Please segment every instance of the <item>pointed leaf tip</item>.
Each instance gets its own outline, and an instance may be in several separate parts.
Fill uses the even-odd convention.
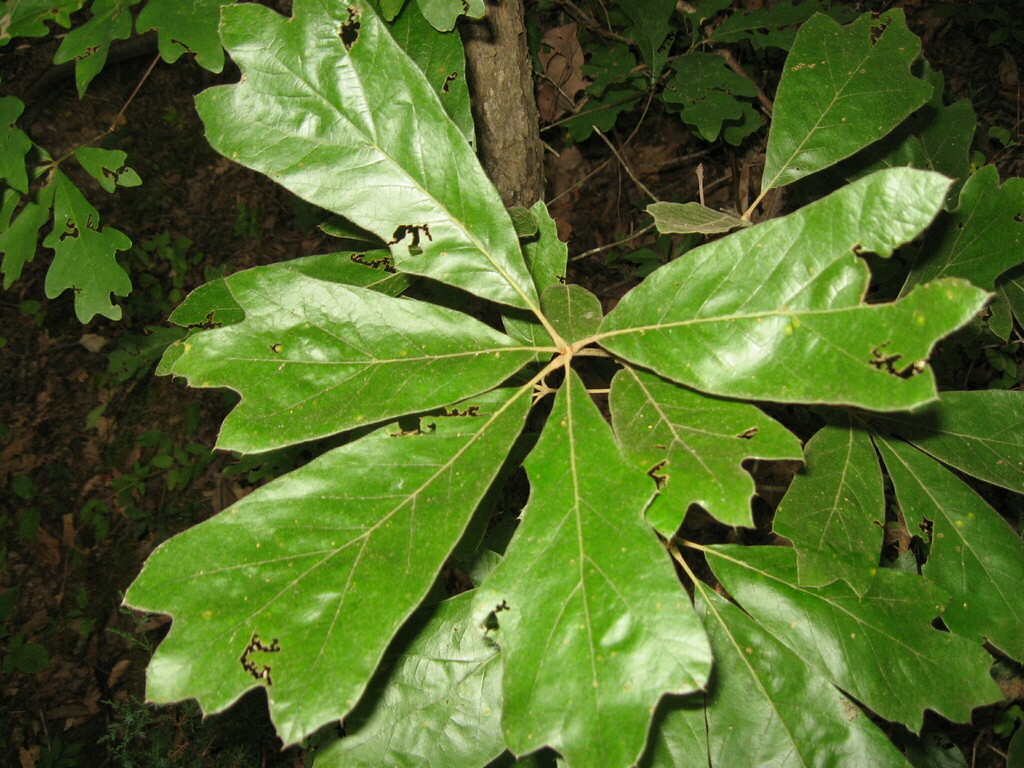
[[[527,270],[511,220],[461,130],[451,121],[430,82],[391,36],[387,26],[365,0],[334,4],[296,0],[290,20],[261,5],[231,5],[223,9],[222,38],[244,76],[240,83],[208,89],[196,98],[210,143],[226,157],[265,174],[307,201],[343,216],[390,244],[399,270],[422,275],[462,288],[485,298],[524,309],[537,310],[538,294]]]

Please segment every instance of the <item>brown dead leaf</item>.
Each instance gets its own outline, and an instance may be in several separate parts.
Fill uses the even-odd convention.
[[[76,545],[76,540],[75,517],[74,513],[67,513],[62,516],[62,543],[65,548],[74,548]]]
[[[48,569],[56,568],[61,562],[61,549],[59,540],[50,534],[42,528],[38,528],[36,538],[32,545],[35,556],[38,563]]]
[[[107,687],[112,689],[116,686],[131,665],[131,659],[123,659],[115,664],[108,676]]]
[[[1003,58],[999,66],[999,77],[1001,86],[1005,89],[1016,90],[1020,83],[1018,66],[1015,58],[1009,51],[1004,49],[1003,54]]]
[[[37,768],[39,756],[40,756],[41,748],[38,744],[27,749],[23,748],[19,748],[19,756],[20,768]]]
[[[538,55],[546,78],[539,83],[537,91],[538,108],[541,119],[548,122],[553,122],[574,109],[577,94],[585,88],[588,83],[581,72],[585,57],[578,41],[576,24],[572,23],[548,30],[543,37]]]

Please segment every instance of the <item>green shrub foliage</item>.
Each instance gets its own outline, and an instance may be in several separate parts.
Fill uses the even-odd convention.
[[[155,550],[125,598],[133,608],[172,615],[174,623],[149,664],[147,696],[158,703],[195,698],[206,712],[221,711],[253,688],[262,688],[283,743],[296,744],[341,719],[345,735],[321,741],[316,765],[474,768],[552,748],[569,767],[909,765],[865,711],[918,732],[926,709],[963,723],[976,707],[999,699],[984,644],[1024,661],[1024,550],[1019,536],[964,477],[1024,492],[1024,392],[938,392],[929,360],[938,341],[976,320],[996,289],[1004,339],[1023,306],[1000,276],[1021,260],[1023,187],[986,167],[966,177],[973,112],[941,101],[942,78],[914,64],[920,48],[898,10],[841,23],[788,2],[775,7],[771,21],[736,13],[714,35],[789,50],[774,106],[762,192],[832,169],[817,197],[788,215],[759,223],[690,205],[660,204],[652,213],[663,232],[727,232],[652,272],[605,316],[595,295],[565,281],[567,253],[542,202],[512,220],[475,158],[466,91],[447,87],[462,65],[458,36],[440,34],[465,5],[421,0],[390,25],[401,3],[296,1],[289,19],[255,3],[224,6],[219,39],[242,72],[241,82],[209,89],[197,99],[211,145],[228,157],[267,175],[377,243],[373,249],[320,255],[233,274],[193,292],[171,318],[190,332],[168,349],[159,368],[196,386],[233,388],[242,398],[223,424],[218,447],[253,454],[338,435],[327,452]],[[710,135],[747,119],[730,104],[748,85],[714,86],[730,73],[700,53],[667,63],[662,52],[674,2],[623,2],[637,49],[655,75],[665,68],[682,116]],[[49,214],[76,224],[77,238],[55,235],[51,293],[75,283],[72,264],[128,245],[88,224],[90,208],[60,173],[0,237],[8,277]],[[691,541],[683,521],[699,507],[724,527],[752,527],[750,460],[803,460],[773,522],[791,546]],[[209,25],[174,16],[175,4],[152,1],[137,21],[167,30],[160,49],[172,59],[178,28],[194,31],[199,62],[215,70],[223,64]],[[872,263],[885,265],[899,248],[910,265],[885,300],[868,300]],[[77,158],[101,180],[125,182],[124,157],[91,153]],[[78,285],[85,312],[103,312],[115,276],[96,270],[96,289]],[[885,525],[903,525],[921,546],[882,558]],[[86,26],[64,44],[103,45],[124,30]],[[772,415],[797,412],[820,429],[805,443]],[[23,164],[11,163],[6,177],[17,194],[29,193]],[[28,141],[12,127],[6,145],[23,159]],[[442,583],[456,573],[466,589],[447,598]],[[205,20],[221,4],[205,1],[192,9]],[[475,317],[459,309],[483,302],[495,310]],[[508,512],[516,493],[527,484],[529,500]],[[20,110],[2,101],[9,127]],[[33,31],[44,16],[15,19]],[[109,2],[112,19],[132,3]]]

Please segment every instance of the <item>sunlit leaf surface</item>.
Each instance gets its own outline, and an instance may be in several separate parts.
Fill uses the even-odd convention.
[[[405,434],[396,424],[330,452],[256,491],[213,518],[164,543],[152,554],[124,600],[140,610],[170,614],[175,620],[149,665],[146,697],[155,702],[172,702],[195,696],[207,713],[223,710],[247,690],[263,685],[277,731],[286,744],[295,743],[326,723],[344,716],[357,703],[392,637],[423,600],[522,427],[529,402],[523,390],[510,390],[463,404],[461,410],[423,418],[419,431]]]
[[[525,462],[532,494],[504,560],[479,588],[476,604],[481,618],[496,609],[497,633],[504,670],[503,727],[508,748],[519,755],[547,745],[559,750],[570,768],[599,765],[614,768],[630,767],[642,753],[653,708],[664,693],[687,693],[705,685],[712,661],[704,632],[674,574],[669,558],[641,517],[653,489],[644,474],[625,463],[619,455],[612,434],[575,373],[570,373],[559,392],[539,442]]]
[[[937,281],[921,287],[896,303],[863,304],[871,275],[857,253],[869,251],[885,256],[918,234],[940,210],[949,181],[938,174],[908,169],[879,171],[783,218],[769,220],[693,250],[656,271],[625,296],[604,322],[596,339],[610,351],[663,376],[711,394],[772,401],[846,404],[879,410],[905,409],[936,398],[933,375],[924,363],[937,340],[966,322],[984,304],[986,293],[960,280]]]
[[[675,385],[649,373],[628,367],[615,374],[610,392],[610,408],[616,435],[625,457],[658,481],[660,493],[647,511],[647,519],[663,536],[670,537],[678,528],[689,505],[696,502],[726,525],[752,527],[751,499],[755,490],[753,480],[741,465],[746,458],[799,459],[803,456],[797,437],[752,405],[717,399]]]
[[[1014,659],[1024,658],[1024,600],[1024,542],[996,511],[954,474],[920,452],[900,441],[875,438],[893,482],[898,501],[911,531],[925,537],[930,544],[929,556],[921,571],[925,576],[951,594],[952,598],[942,618],[951,631],[975,640],[986,639]]]
[[[932,85],[909,74],[910,65],[920,52],[920,41],[906,26],[902,10],[895,9],[875,17],[865,14],[844,28],[824,14],[815,15],[801,27],[787,59],[777,92],[763,175],[762,190],[783,186],[840,161],[886,135],[915,109],[925,103],[932,93]]]
[[[883,718],[899,722],[916,731],[920,729],[926,707],[956,722],[969,722],[972,708],[1000,699],[999,691],[987,673],[991,659],[979,644],[933,628],[930,621],[940,615],[949,596],[920,577],[880,568],[868,592],[859,597],[842,581],[823,588],[797,587],[796,555],[792,548],[772,546],[745,547],[722,545],[709,548],[709,563],[728,591],[761,626],[799,655],[807,664]]]
[[[232,160],[264,173],[308,201],[343,216],[391,245],[399,269],[447,282],[495,301],[526,309],[536,306],[537,294],[522,257],[512,224],[460,129],[449,118],[429,81],[393,38],[384,23],[365,0],[323,6],[313,0],[295,0],[292,19],[255,4],[232,5],[223,10],[222,40],[244,75],[241,83],[209,89],[196,98],[212,146]]]
[[[198,333],[186,339],[169,372],[187,377],[192,386],[225,386],[240,392],[242,400],[225,421],[217,444],[222,448],[247,452],[267,450],[453,402],[496,386],[534,356],[534,349],[519,347],[509,338],[462,313],[419,302],[386,296],[371,290],[316,279],[291,269],[266,273],[253,269],[230,276],[224,284],[246,317],[239,323]]]

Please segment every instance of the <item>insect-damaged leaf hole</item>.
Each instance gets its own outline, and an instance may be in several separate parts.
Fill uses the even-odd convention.
[[[360,25],[359,19],[360,9],[354,6],[347,7],[348,17],[346,21],[341,24],[338,34],[346,50],[350,50],[358,37]]]
[[[409,237],[410,242],[407,248],[409,256],[415,256],[420,254],[424,251],[421,246],[421,235],[432,241],[432,237],[429,229],[429,225],[424,224],[422,225],[399,225],[395,230],[390,241],[387,243],[389,246],[398,244]]]
[[[267,686],[273,685],[271,674],[272,667],[268,664],[259,664],[249,658],[253,653],[277,653],[281,651],[278,639],[274,638],[269,645],[262,643],[258,634],[254,632],[239,660],[244,670],[256,680],[264,680]]]

